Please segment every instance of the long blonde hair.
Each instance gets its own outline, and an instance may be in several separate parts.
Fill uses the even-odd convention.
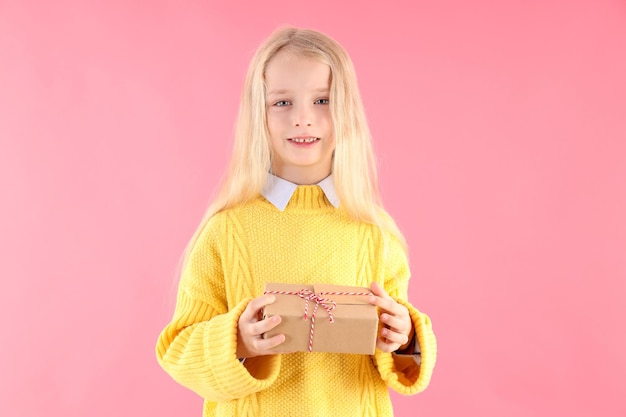
[[[378,181],[370,134],[358,88],[354,67],[348,54],[338,43],[326,35],[313,30],[290,28],[284,28],[276,31],[258,48],[250,63],[244,85],[235,130],[233,151],[228,169],[216,197],[206,212],[201,223],[185,249],[183,265],[209,219],[219,212],[258,197],[265,183],[271,167],[271,150],[266,115],[266,101],[265,70],[270,60],[281,50],[301,56],[318,60],[331,68],[330,97],[330,107],[336,144],[332,169],[333,177],[340,203],[352,218],[377,225],[398,238],[406,250],[405,240],[395,223],[383,210],[378,189]]]

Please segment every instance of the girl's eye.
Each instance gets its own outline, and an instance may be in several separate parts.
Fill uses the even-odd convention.
[[[279,107],[286,106],[290,104],[290,102],[286,100],[282,100],[275,102],[274,105]]]
[[[320,104],[325,105],[329,104],[329,99],[325,98],[319,98],[321,99],[317,99],[314,103],[316,104]]]

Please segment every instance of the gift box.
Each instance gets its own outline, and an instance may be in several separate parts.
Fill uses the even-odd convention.
[[[281,317],[281,323],[270,331],[264,334],[265,339],[278,334],[285,334],[286,341],[273,349],[276,353],[305,352],[330,352],[337,353],[374,354],[378,330],[378,315],[376,307],[368,303],[371,293],[368,288],[322,284],[308,285],[267,283],[264,293],[276,295],[276,301],[264,307],[264,318],[277,315]]]

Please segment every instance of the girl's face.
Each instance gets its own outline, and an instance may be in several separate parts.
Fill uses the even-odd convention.
[[[335,146],[332,121],[329,107],[330,81],[331,72],[329,66],[313,59],[298,56],[281,50],[269,62],[265,71],[267,120],[269,130],[272,153],[272,170],[275,175],[297,184],[315,184],[329,175],[331,171],[333,153]]]

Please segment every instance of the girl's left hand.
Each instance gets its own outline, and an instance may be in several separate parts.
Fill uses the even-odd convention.
[[[377,306],[381,312],[380,319],[383,324],[380,329],[379,336],[377,340],[377,348],[385,352],[394,352],[406,347],[412,338],[414,330],[412,322],[407,308],[393,300],[383,288],[377,282],[372,282],[370,288],[374,296],[370,297],[370,303]]]

